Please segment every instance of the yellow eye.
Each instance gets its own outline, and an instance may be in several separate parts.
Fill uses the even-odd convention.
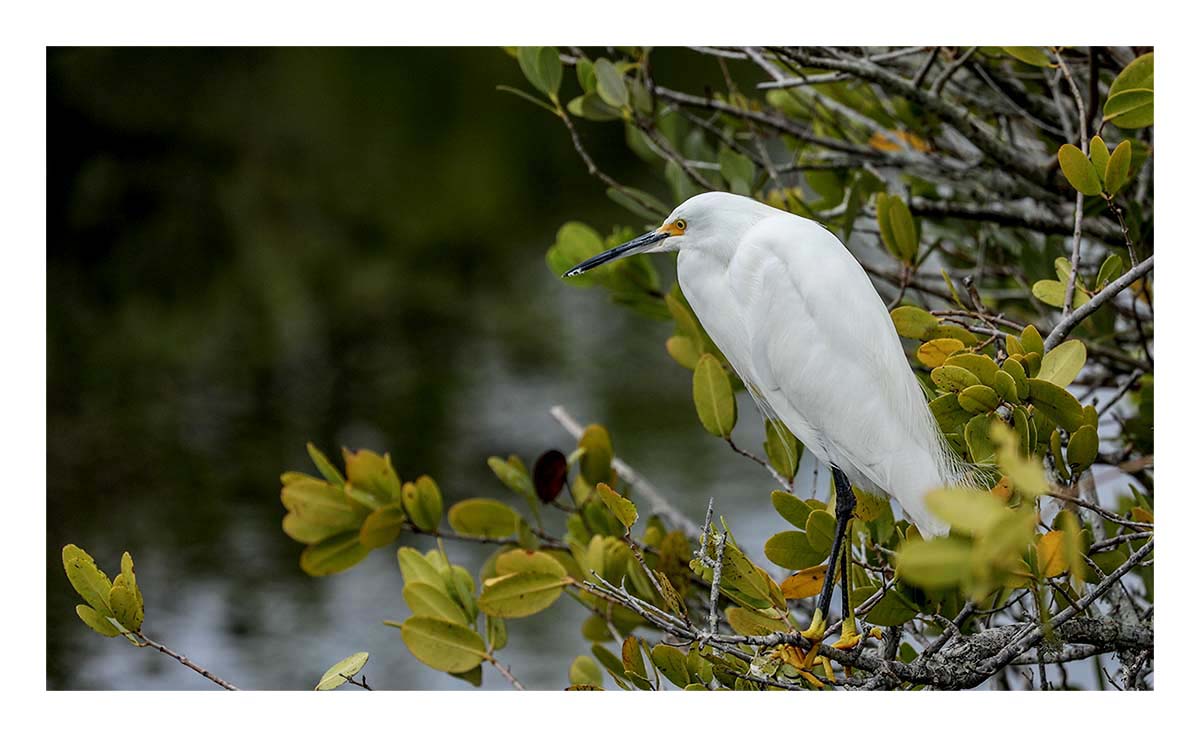
[[[680,232],[685,231],[687,227],[687,222],[681,218],[676,220],[673,224],[674,228]]]

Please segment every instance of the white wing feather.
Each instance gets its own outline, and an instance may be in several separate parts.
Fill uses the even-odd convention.
[[[785,214],[765,219],[746,232],[724,274],[694,287],[704,291],[723,288],[732,300],[692,300],[702,323],[745,381],[755,387],[772,412],[820,459],[841,469],[858,487],[892,495],[924,535],[946,534],[946,525],[929,512],[922,498],[933,488],[961,483],[968,472],[947,447],[927,407],[922,390],[914,377],[886,308],[861,266],[834,235],[812,221]],[[734,304],[739,314],[704,314],[699,304]]]

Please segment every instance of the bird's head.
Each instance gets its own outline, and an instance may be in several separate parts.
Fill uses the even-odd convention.
[[[772,213],[771,208],[750,198],[721,192],[709,192],[696,195],[681,204],[665,219],[660,227],[620,245],[589,258],[566,272],[563,277],[573,277],[599,266],[625,257],[643,253],[678,251],[685,248],[695,247],[725,236],[736,238],[740,225],[750,219],[756,220],[761,217],[763,208]]]

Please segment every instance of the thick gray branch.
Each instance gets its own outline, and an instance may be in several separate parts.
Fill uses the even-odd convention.
[[[1045,341],[1045,350],[1049,351],[1056,346],[1081,322],[1125,289],[1144,276],[1153,269],[1154,256],[1151,255],[1095,295],[1092,299],[1069,314],[1056,325]]]

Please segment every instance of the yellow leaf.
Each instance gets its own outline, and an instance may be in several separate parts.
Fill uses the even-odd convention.
[[[1069,568],[1065,545],[1065,536],[1062,530],[1053,530],[1044,534],[1037,542],[1037,553],[1038,563],[1042,578],[1052,578],[1066,572]]]
[[[940,366],[954,353],[963,349],[964,345],[961,341],[951,338],[940,338],[923,343],[917,350],[917,359],[924,365],[931,368]]]
[[[893,130],[887,135],[880,131],[875,132],[868,141],[869,145],[877,150],[886,152],[897,151],[902,149],[897,140],[903,143],[913,150],[925,153],[930,151],[931,147],[926,141],[912,133],[901,130]]]
[[[990,491],[992,495],[1007,503],[1011,498],[1013,492],[1011,480],[1007,476],[1003,476]]]
[[[1134,521],[1145,523],[1154,523],[1153,513],[1143,507],[1138,506],[1131,509],[1131,515]]]
[[[820,592],[823,586],[828,566],[824,564],[802,570],[790,576],[781,582],[780,586],[786,598],[790,600],[797,599],[802,599],[814,596]]]
[[[632,527],[638,517],[636,506],[629,500],[615,491],[606,484],[600,483],[596,485],[596,490],[604,504],[627,529]]]

